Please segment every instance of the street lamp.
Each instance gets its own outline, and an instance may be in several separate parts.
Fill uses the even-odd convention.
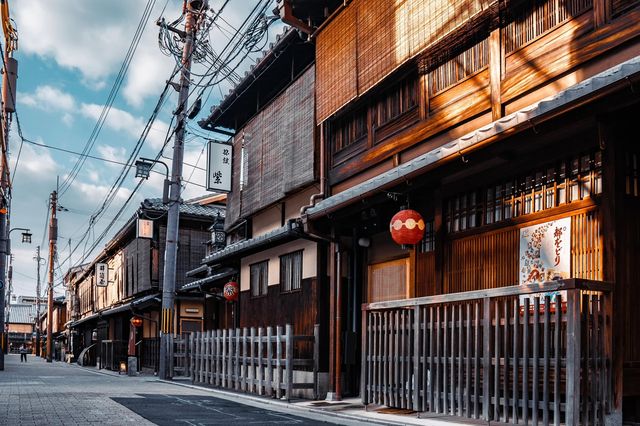
[[[3,252],[0,252],[0,256],[2,256],[2,265],[0,277],[0,370],[4,370],[4,356],[5,352],[8,348],[8,343],[6,340],[7,335],[5,330],[6,326],[5,321],[5,271],[5,260],[4,256],[8,256],[11,260],[10,235],[14,230],[22,230],[23,231],[22,241],[30,243],[32,234],[28,228],[14,228],[7,232],[6,236],[0,235],[3,240],[1,246]],[[10,301],[10,296],[11,286],[10,284],[7,292],[9,296],[8,300]],[[9,269],[10,273],[9,276],[12,277],[12,268],[10,263]],[[6,228],[3,227],[2,233],[6,232]]]
[[[163,188],[163,193],[162,200],[163,204],[168,204],[170,183],[169,178],[169,169],[167,164],[159,160],[151,159],[142,157],[135,162],[136,170],[135,177],[140,177],[144,179],[148,179],[150,175],[151,170],[154,164],[158,163],[163,165],[166,170],[164,183]]]

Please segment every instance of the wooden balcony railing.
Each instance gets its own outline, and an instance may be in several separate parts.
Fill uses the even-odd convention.
[[[514,424],[603,424],[611,403],[611,332],[612,286],[606,283],[576,279],[568,279],[537,285],[518,286],[367,304],[363,305],[361,396],[364,404],[376,404],[425,412]]]

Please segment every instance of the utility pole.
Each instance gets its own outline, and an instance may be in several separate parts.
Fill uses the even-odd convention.
[[[40,246],[37,246],[36,251],[36,257],[34,257],[37,263],[37,277],[36,300],[36,312],[35,329],[36,333],[35,352],[35,356],[40,356],[40,325],[39,321],[40,311],[41,288],[40,283],[40,269],[41,263],[43,259],[40,255]]]
[[[160,346],[159,377],[163,379],[169,379],[173,360],[171,359],[170,336],[173,330],[173,317],[175,293],[176,269],[177,250],[178,246],[179,210],[181,202],[181,187],[184,147],[184,132],[186,123],[190,78],[190,71],[196,32],[207,7],[207,1],[197,0],[189,0],[186,5],[185,32],[174,28],[167,28],[171,31],[183,35],[184,43],[182,55],[182,66],[179,87],[178,106],[176,112],[177,117],[173,149],[172,170],[170,185],[169,203],[163,277],[162,314],[160,332]]]
[[[49,231],[49,259],[48,292],[47,328],[47,362],[52,362],[52,342],[53,292],[54,270],[54,264],[56,251],[57,233],[57,219],[56,215],[57,209],[57,191],[53,191],[51,195],[50,207],[51,209]]]

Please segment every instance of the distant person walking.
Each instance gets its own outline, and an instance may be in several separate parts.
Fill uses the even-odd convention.
[[[22,344],[19,349],[19,351],[21,358],[21,362],[27,362],[27,349],[24,344]]]

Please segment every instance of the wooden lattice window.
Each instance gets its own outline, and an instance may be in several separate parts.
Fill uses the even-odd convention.
[[[344,117],[331,122],[330,128],[333,152],[337,152],[353,144],[366,138],[368,133],[367,114],[366,108],[361,108],[355,112]]]
[[[441,64],[434,68],[429,74],[429,91],[430,95],[434,95],[450,87],[480,71],[487,67],[489,61],[488,44],[488,39],[485,38],[465,51],[451,58],[451,53],[447,52],[441,53],[442,61],[437,58],[431,62],[440,62]]]
[[[374,103],[373,110],[373,126],[380,127],[394,120],[400,116],[418,106],[419,95],[418,88],[418,81],[417,76],[413,74],[405,78],[381,95],[379,99]]]
[[[252,297],[258,297],[263,296],[268,294],[268,268],[269,260],[264,261],[250,265],[250,291]]]
[[[640,5],[640,0],[612,0],[612,11],[615,17],[616,16],[629,9]]]
[[[301,250],[286,254],[280,257],[280,274],[281,292],[288,292],[301,289],[302,277],[302,250]]]
[[[504,43],[506,53],[510,53],[516,50],[564,22],[592,8],[593,4],[593,0],[530,0],[532,1],[523,2],[522,6],[514,8],[507,16],[508,24],[503,30]]]
[[[434,221],[430,220],[425,222],[425,230],[423,238],[419,244],[419,249],[421,253],[427,253],[435,251],[435,238]]]
[[[448,200],[447,207],[447,230],[453,233],[476,227],[495,223],[557,207],[561,205],[587,199],[602,192],[602,156],[600,150],[561,161],[549,166],[532,171],[522,176],[518,176],[503,183],[494,184],[480,191],[475,190],[458,195]],[[630,160],[629,164],[635,164],[635,188],[636,194],[638,190],[637,169],[637,156],[634,163]],[[628,178],[628,187],[632,187],[633,178]],[[627,174],[633,177],[633,172]],[[480,199],[481,194],[484,198]]]

